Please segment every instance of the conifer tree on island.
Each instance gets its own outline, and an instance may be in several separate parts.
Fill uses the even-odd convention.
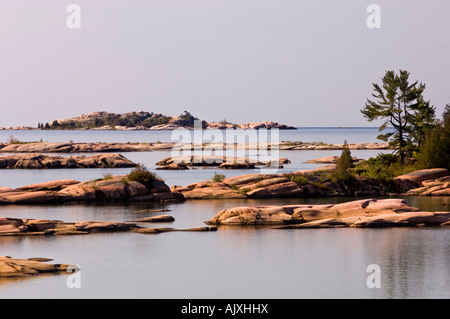
[[[394,128],[393,132],[384,133],[379,135],[378,139],[388,142],[391,147],[395,148],[399,156],[401,162],[403,163],[406,156],[410,156],[420,147],[426,132],[434,126],[435,108],[431,106],[429,101],[425,101],[423,94],[426,85],[417,81],[409,83],[409,72],[401,69],[397,75],[393,70],[388,70],[383,77],[381,85],[373,83],[374,92],[372,95],[376,100],[367,99],[365,106],[361,111],[364,117],[369,121],[381,119],[385,122],[379,127],[379,132],[383,131],[388,127]]]
[[[338,181],[347,182],[351,181],[353,178],[352,172],[351,174],[350,169],[354,167],[353,161],[349,147],[347,143],[347,141],[345,141],[343,145],[342,151],[341,155],[337,161],[336,166],[333,173],[334,176]]]
[[[445,106],[445,108],[442,116],[442,120],[437,120],[435,127],[427,132],[421,145],[418,156],[419,166],[422,168],[443,168],[450,169],[450,103]]]

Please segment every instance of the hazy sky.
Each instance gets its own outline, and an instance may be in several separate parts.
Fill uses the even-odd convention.
[[[177,116],[185,110],[207,121],[229,120],[236,123],[271,120],[297,126],[374,126],[362,117],[360,110],[372,92],[372,82],[379,82],[386,69],[403,69],[410,70],[412,79],[426,83],[425,98],[430,100],[440,116],[446,103],[450,103],[450,2],[446,0],[413,1],[311,0],[111,0],[16,0],[0,2],[0,108],[0,126],[30,125],[101,110],[120,113],[143,110]],[[71,29],[66,26],[67,5],[77,3],[81,9],[81,29]],[[373,2],[381,7],[381,29],[368,29],[366,7]]]

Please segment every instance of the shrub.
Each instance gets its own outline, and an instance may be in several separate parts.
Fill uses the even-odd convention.
[[[136,181],[144,185],[148,188],[151,188],[153,185],[153,181],[157,180],[157,175],[152,172],[150,172],[143,164],[139,164],[128,174],[127,179],[129,181]]]
[[[293,175],[290,177],[287,176],[291,181],[295,183],[299,186],[307,184],[309,182],[308,178],[302,175]]]
[[[217,172],[215,172],[213,178],[211,179],[215,182],[222,182],[225,178],[226,176],[222,174],[217,174]]]
[[[7,141],[8,144],[23,144],[23,142],[22,142],[13,135],[10,135]]]
[[[394,177],[408,173],[417,169],[417,165],[413,159],[405,159],[402,164],[398,155],[390,154],[379,154],[377,157],[371,158],[366,161],[362,163],[357,165],[355,169],[356,174],[366,177],[371,178],[383,183],[389,183],[393,181]]]
[[[105,180],[109,180],[113,179],[113,175],[110,173],[106,173],[103,175],[103,179]]]
[[[443,115],[443,119],[442,122],[438,122],[434,128],[427,131],[423,141],[419,149],[419,153],[417,156],[419,168],[445,168],[450,169],[450,104],[448,104]]]

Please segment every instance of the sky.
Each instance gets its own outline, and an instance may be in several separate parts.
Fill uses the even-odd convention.
[[[140,0],[35,0],[0,1],[0,127],[17,126],[32,126],[95,111],[117,112],[146,111],[177,116],[186,110],[205,121],[219,121],[225,119],[231,122],[272,121],[300,127],[323,126],[377,126],[377,122],[367,122],[360,112],[373,91],[372,83],[379,83],[386,70],[408,69],[412,79],[426,84],[425,97],[435,108],[439,118],[445,105],[450,102],[450,2],[446,0],[370,0]],[[373,3],[380,7],[380,28],[368,28],[367,19],[371,14],[366,8]],[[72,2],[80,7],[79,28],[68,28],[67,21],[72,13],[66,9]]]

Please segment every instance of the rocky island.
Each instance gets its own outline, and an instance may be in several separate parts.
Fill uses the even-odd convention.
[[[0,156],[0,169],[46,169],[69,168],[119,168],[136,167],[137,164],[119,154],[101,154],[87,157],[83,156],[64,157],[62,156],[51,156],[43,154],[17,154],[19,155]]]
[[[286,158],[279,158],[278,160],[260,161],[244,157],[231,157],[214,155],[204,156],[196,156],[192,155],[192,156],[165,157],[156,163],[157,167],[156,170],[161,170],[168,169],[166,170],[188,169],[191,167],[216,167],[222,169],[254,169],[262,166],[275,167],[282,167],[282,164],[287,164],[292,163]]]
[[[85,129],[108,130],[172,130],[180,128],[194,128],[194,121],[200,120],[187,111],[178,116],[170,116],[157,113],[143,111],[123,113],[114,113],[102,111],[97,111],[86,114],[82,114],[76,117],[65,119],[54,120],[46,123],[39,123],[37,129],[51,130],[60,129]],[[203,129],[226,129],[230,128],[239,129],[279,129],[283,130],[290,129],[296,129],[295,127],[271,121],[253,122],[237,124],[231,123],[223,119],[222,121],[209,123],[201,120]],[[23,126],[16,129],[26,129]]]
[[[408,226],[412,227],[421,226],[450,226],[450,212],[424,212],[414,207],[409,206],[403,199],[368,199],[348,202],[340,204],[310,205],[261,206],[236,207],[223,210],[205,224],[212,225],[272,225],[282,229],[326,228],[345,227],[393,227]]]
[[[133,232],[143,234],[155,234],[179,231],[193,231],[197,232],[206,231],[217,231],[216,227],[203,226],[184,229],[179,229],[167,227],[155,227],[151,228],[138,225],[140,223],[150,222],[147,220],[139,220],[135,222],[97,221],[89,221],[67,222],[59,220],[37,219],[15,218],[0,217],[0,236],[49,236],[72,235],[86,235],[94,233]],[[168,220],[155,217],[158,223],[166,222]]]
[[[4,187],[0,187],[0,205],[7,205],[11,204],[18,205],[43,204],[79,203],[100,202],[180,202],[185,200],[184,196],[180,193],[172,192],[169,187],[161,179],[155,178],[151,180],[143,181],[130,180],[129,176],[112,176],[91,181],[81,182],[74,180],[58,180],[26,186],[15,189]]]

